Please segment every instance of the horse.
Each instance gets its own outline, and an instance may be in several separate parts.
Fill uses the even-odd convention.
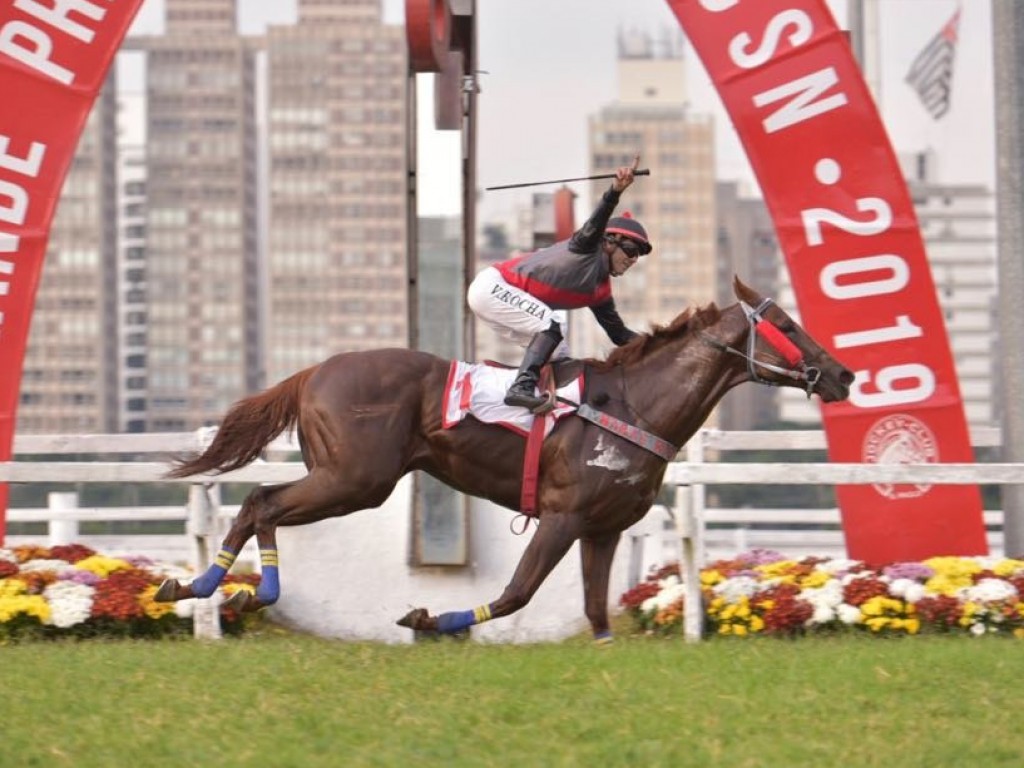
[[[425,633],[463,634],[470,626],[509,615],[523,608],[576,540],[580,542],[585,612],[596,643],[610,642],[608,591],[611,566],[621,533],[644,516],[655,500],[668,462],[704,422],[725,393],[743,382],[799,388],[827,403],[846,399],[855,376],[774,303],[735,278],[733,288],[739,302],[721,310],[714,303],[685,310],[668,325],[652,327],[603,359],[568,360],[555,365],[585,372],[579,413],[561,420],[542,444],[536,491],[537,526],[508,584],[497,599],[472,609],[435,614],[417,607],[398,620],[398,624]],[[231,406],[207,450],[193,458],[178,458],[167,475],[178,478],[236,470],[255,460],[269,442],[287,429],[295,429],[307,475],[295,481],[255,488],[245,499],[212,566],[187,585],[170,578],[161,585],[155,599],[167,602],[213,595],[245,543],[255,534],[261,554],[261,580],[255,592],[237,591],[227,603],[236,610],[253,611],[274,604],[280,596],[276,528],[303,525],[382,505],[402,476],[412,470],[425,471],[457,490],[518,511],[526,442],[521,434],[468,417],[453,429],[442,425],[442,398],[451,362],[421,351],[393,348],[337,354]],[[608,432],[609,423],[626,427]]]

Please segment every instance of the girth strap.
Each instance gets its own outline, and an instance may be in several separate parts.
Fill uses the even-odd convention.
[[[636,426],[629,424],[606,413],[598,411],[586,403],[581,403],[577,412],[580,417],[655,454],[666,461],[672,461],[679,451],[678,447]]]

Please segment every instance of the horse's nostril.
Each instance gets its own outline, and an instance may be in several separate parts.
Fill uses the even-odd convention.
[[[846,386],[850,386],[854,382],[855,378],[854,373],[846,369],[844,369],[840,375],[840,382]]]

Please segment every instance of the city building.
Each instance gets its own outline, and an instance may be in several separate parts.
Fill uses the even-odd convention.
[[[145,39],[147,106],[147,196],[146,241],[148,356],[148,431],[182,431],[217,422],[234,401],[262,385],[262,362],[258,318],[259,254],[257,244],[256,44],[235,33],[235,0],[170,0],[166,7],[166,34]]]
[[[360,0],[344,3],[300,0],[297,25],[270,27],[266,37],[267,59],[268,218],[266,324],[266,381],[272,383],[338,352],[408,344],[406,239],[407,235],[407,58],[404,28],[382,24],[378,0]]]
[[[694,114],[687,105],[685,74],[681,37],[658,39],[644,33],[628,32],[619,38],[617,98],[589,120],[590,173],[607,173],[632,162],[634,155],[640,153],[641,165],[655,169],[650,177],[639,177],[623,196],[616,213],[631,212],[646,228],[654,246],[653,253],[645,257],[621,279],[613,279],[613,292],[619,312],[630,327],[643,332],[652,323],[667,323],[688,307],[705,305],[717,299],[715,180],[713,121],[710,116]],[[604,356],[612,345],[589,313],[574,312],[571,321],[571,344],[575,355]],[[590,214],[609,182],[594,182],[584,216]]]

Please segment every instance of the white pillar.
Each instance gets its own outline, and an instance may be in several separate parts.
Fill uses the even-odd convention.
[[[51,517],[48,523],[48,546],[68,545],[77,542],[79,535],[79,521],[75,519],[69,519],[61,517]],[[78,494],[74,492],[50,492],[47,497],[47,505],[49,510],[56,513],[65,512],[78,509]]]
[[[196,483],[189,486],[188,515],[186,530],[192,544],[193,558],[192,565],[197,576],[205,572],[212,563],[218,548],[216,519],[219,506],[219,486],[212,484],[202,484]],[[195,638],[212,639],[220,639],[222,635],[219,612],[220,602],[220,591],[216,590],[210,598],[196,600],[193,614],[194,634]]]

